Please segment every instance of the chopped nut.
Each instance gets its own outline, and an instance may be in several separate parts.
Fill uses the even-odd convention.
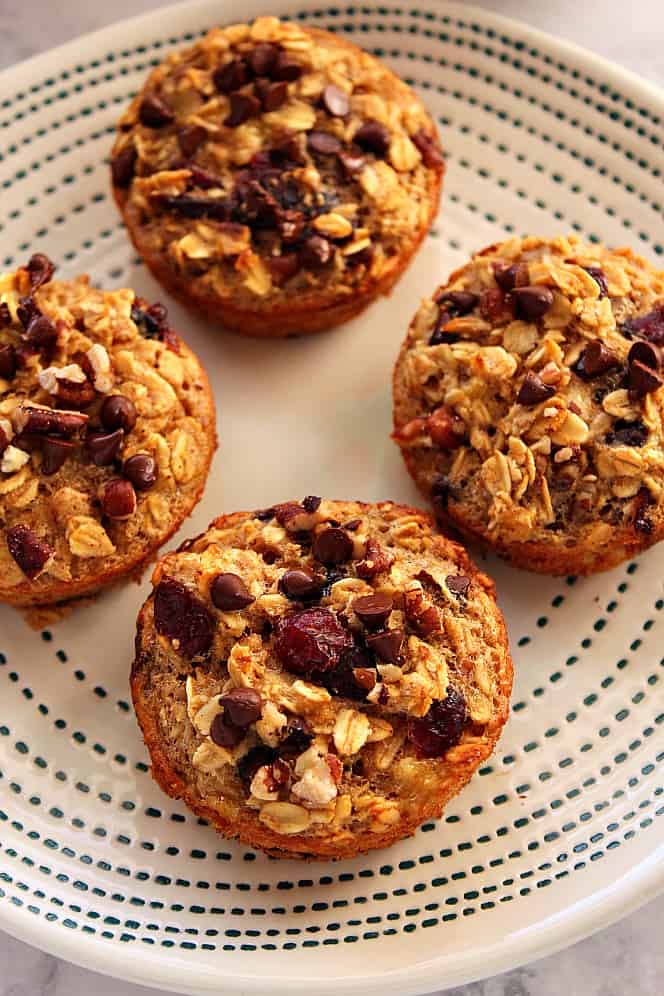
[[[0,460],[0,472],[7,474],[12,474],[21,469],[30,459],[30,454],[10,444],[5,447],[5,449]]]
[[[94,374],[93,383],[95,388],[99,393],[106,394],[110,392],[113,386],[113,378],[111,374],[111,366],[109,354],[103,345],[95,343],[86,354]]]

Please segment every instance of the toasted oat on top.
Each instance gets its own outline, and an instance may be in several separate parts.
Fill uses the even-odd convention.
[[[150,76],[120,121],[111,161],[114,194],[138,251],[156,276],[172,293],[226,327],[249,335],[282,336],[325,329],[353,317],[378,295],[388,292],[414,255],[437,210],[444,164],[434,124],[415,93],[384,65],[343,38],[272,17],[260,17],[252,23],[214,29],[192,47],[171,54]]]
[[[262,511],[221,516],[205,533],[159,561],[153,576],[154,591],[140,612],[132,681],[134,704],[152,760],[153,775],[167,793],[184,801],[224,834],[281,856],[345,857],[388,844],[413,832],[424,819],[435,817],[492,751],[507,717],[512,671],[505,629],[490,580],[477,570],[459,545],[433,532],[429,516],[390,501],[374,505],[310,497]]]
[[[397,361],[394,378],[394,437],[415,480],[443,520],[487,544],[519,566],[550,574],[587,573],[610,568],[664,537],[663,377],[661,348],[664,343],[664,274],[628,249],[612,250],[571,237],[547,240],[534,237],[511,240],[480,251],[419,307]]]
[[[128,289],[106,292],[93,288],[85,275],[70,281],[52,280],[54,266],[44,254],[35,254],[26,266],[0,277],[0,600],[23,606],[48,605],[95,592],[102,587],[140,569],[179,526],[200,498],[216,441],[214,407],[206,376],[195,356],[169,326],[166,309],[159,304],[148,305]]]

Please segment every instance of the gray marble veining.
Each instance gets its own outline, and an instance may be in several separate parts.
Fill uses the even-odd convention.
[[[624,921],[563,952],[501,976],[448,991],[448,996],[643,996],[660,996],[664,990],[664,949],[661,943],[661,924],[664,919],[664,896]],[[485,0],[480,5],[505,15],[522,18],[536,27],[588,48],[664,86],[664,62],[660,51],[664,27],[664,7],[661,0],[642,0],[629,6],[627,20],[618,22],[618,10],[612,0]],[[112,22],[159,6],[161,0],[115,0],[111,6],[82,0],[21,0],[0,0],[0,68]],[[0,933],[0,996],[105,996],[149,996],[156,991],[107,979],[63,962]]]

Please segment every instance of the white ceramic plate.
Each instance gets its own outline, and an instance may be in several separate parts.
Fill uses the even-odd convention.
[[[575,941],[654,896],[664,883],[662,760],[664,756],[661,549],[586,582],[547,580],[491,563],[509,622],[517,670],[513,714],[497,753],[440,820],[388,851],[340,864],[276,862],[218,837],[153,785],[128,699],[133,622],[148,585],[113,592],[50,631],[34,634],[10,609],[0,609],[0,927],[51,952],[116,976],[183,992],[318,993],[420,993],[497,972]],[[218,400],[222,444],[206,494],[183,534],[200,532],[215,514],[313,493],[337,497],[418,500],[390,440],[390,371],[399,343],[419,299],[474,249],[511,233],[577,231],[587,238],[632,245],[662,264],[662,99],[653,89],[595,57],[466,5],[423,2],[411,10],[395,4],[325,7],[246,0],[242,17],[274,10],[347,34],[415,83],[438,120],[449,161],[442,217],[394,296],[338,331],[301,341],[260,343],[218,334],[172,306],[172,317],[208,366]],[[131,250],[110,199],[106,158],[116,118],[154,61],[218,21],[231,19],[231,5],[207,0],[118,24],[1,75],[0,231],[7,268],[41,249],[62,262],[62,275],[88,270],[103,285],[131,285],[147,297],[163,297]]]

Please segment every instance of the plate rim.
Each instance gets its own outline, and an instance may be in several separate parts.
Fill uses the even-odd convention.
[[[541,921],[484,948],[460,952],[450,960],[443,955],[380,975],[336,977],[333,984],[335,996],[355,996],[359,982],[364,992],[412,996],[432,992],[440,984],[439,973],[444,965],[446,988],[484,979],[549,956],[614,924],[664,892],[664,841],[652,854],[610,884],[586,897],[572,908]],[[190,976],[198,972],[196,981],[175,980],[170,958],[141,948],[139,956],[124,960],[119,950],[98,937],[86,935],[83,945],[79,934],[57,933],[48,922],[32,918],[9,903],[0,903],[0,928],[8,935],[73,964],[129,983],[195,996],[219,992],[220,976],[210,967],[186,968]],[[484,7],[451,0],[436,0],[435,9],[463,19],[475,17],[489,25],[519,35],[526,41],[570,57],[589,72],[601,73],[629,96],[664,114],[664,92],[653,82],[580,45]],[[182,0],[107,25],[1,70],[0,83],[33,82],[36,69],[47,77],[50,71],[79,56],[82,48],[124,41],[131,30],[140,30],[160,16],[176,18],[185,12],[192,17],[219,6],[223,19],[223,7],[214,0]],[[265,975],[224,974],[224,992],[260,994],[269,992],[276,996],[325,991],[318,976],[280,977],[269,982]],[[317,0],[283,0],[283,8],[317,7]],[[398,0],[380,0],[381,4],[400,7]]]

